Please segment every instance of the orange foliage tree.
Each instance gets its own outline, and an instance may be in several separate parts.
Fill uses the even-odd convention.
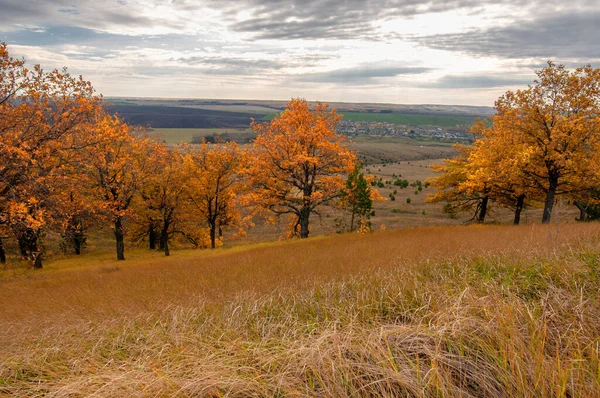
[[[285,111],[273,119],[270,123],[260,124],[253,121],[252,126],[257,135],[253,145],[252,162],[247,172],[253,189],[249,196],[250,202],[275,216],[288,215],[292,217],[291,234],[306,238],[309,234],[309,218],[312,213],[318,213],[321,207],[331,205],[334,199],[338,198],[345,183],[342,173],[351,173],[356,161],[355,154],[348,149],[345,137],[336,133],[336,126],[342,117],[327,105],[319,102],[312,111],[305,99],[293,99],[288,103]]]
[[[431,168],[441,175],[428,179],[426,182],[440,191],[430,196],[426,199],[426,203],[433,203],[446,202],[444,209],[445,213],[453,214],[458,211],[473,211],[473,220],[479,223],[483,223],[488,213],[490,194],[490,187],[487,181],[482,181],[476,184],[469,180],[470,166],[469,160],[473,148],[465,145],[457,144],[453,148],[459,153],[456,157],[444,160],[443,164],[432,164]]]
[[[95,96],[91,83],[71,76],[65,70],[46,72],[38,65],[28,70],[23,60],[17,60],[9,56],[6,44],[0,44],[0,225],[11,230],[17,238],[22,256],[30,260],[35,268],[43,267],[39,239],[44,228],[51,222],[53,213],[51,205],[61,202],[52,200],[56,198],[56,178],[63,173],[60,169],[68,163],[76,148],[77,137],[84,134],[89,123],[101,108],[101,97]],[[5,258],[0,242],[0,261]]]
[[[144,171],[146,176],[138,189],[140,200],[135,204],[136,222],[140,235],[147,236],[150,249],[155,249],[158,242],[158,249],[165,252],[166,257],[170,255],[169,240],[177,232],[184,232],[175,228],[184,222],[186,210],[186,191],[187,177],[184,166],[183,156],[180,150],[168,148],[166,144],[157,143],[149,154],[148,168]]]
[[[248,218],[242,216],[238,203],[240,194],[244,188],[241,172],[245,162],[245,153],[241,151],[235,142],[211,144],[204,142],[199,146],[185,146],[185,162],[186,182],[185,186],[190,203],[190,211],[200,215],[201,222],[207,226],[211,248],[215,249],[218,239],[222,239],[223,228],[234,227],[242,234],[249,222]]]
[[[125,259],[124,253],[125,219],[131,215],[131,206],[139,187],[147,176],[146,172],[152,159],[150,155],[156,143],[143,136],[137,136],[131,128],[117,117],[104,114],[99,116],[90,137],[96,144],[87,146],[81,151],[86,160],[80,163],[81,175],[86,178],[82,181],[89,193],[89,200],[94,201],[94,205],[102,215],[108,218],[111,222],[115,238],[117,259],[121,261]]]
[[[537,72],[538,78],[533,85],[524,90],[513,92],[509,91],[496,102],[497,113],[493,118],[493,127],[482,131],[485,139],[505,141],[512,140],[518,149],[512,159],[523,175],[522,180],[527,187],[541,192],[544,209],[542,219],[543,224],[550,222],[555,199],[559,195],[571,195],[590,189],[596,184],[594,165],[600,146],[600,69],[593,69],[589,65],[570,72],[562,65],[556,65],[549,63],[547,67]]]
[[[494,129],[496,125],[487,126],[489,120],[477,122],[472,130],[478,138],[474,143],[469,153],[465,185],[473,190],[483,186],[487,188],[488,195],[497,205],[514,210],[513,224],[520,224],[521,213],[525,206],[527,200],[535,200],[541,196],[540,191],[529,185],[526,177],[518,161],[522,148],[518,141],[518,135],[502,135],[492,134],[488,132]]]
[[[542,223],[550,223],[553,207],[557,196],[562,195],[577,199],[599,187],[598,168],[600,152],[600,69],[592,69],[589,65],[570,72],[562,65],[557,66],[550,62],[546,68],[536,72],[538,77],[534,84],[523,90],[509,91],[497,100],[495,106],[497,112],[489,126],[484,122],[477,123],[472,130],[477,139],[472,147],[462,147],[458,156],[453,159],[446,160],[445,165],[433,165],[434,170],[443,174],[429,181],[442,191],[431,197],[429,201],[447,200],[454,206],[468,204],[474,199],[486,202],[491,199],[502,205],[516,209],[514,223],[518,223],[526,198],[543,203]],[[483,221],[480,211],[479,220]]]

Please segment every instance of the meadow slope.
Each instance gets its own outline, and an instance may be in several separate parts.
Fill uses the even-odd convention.
[[[73,397],[78,396],[420,396],[431,397],[547,396],[600,397],[600,223],[576,224],[513,226],[429,227],[362,235],[344,235],[206,251],[182,251],[167,259],[151,254],[132,255],[132,260],[120,263],[98,258],[54,261],[46,270],[15,275],[5,270],[0,280],[0,395]]]

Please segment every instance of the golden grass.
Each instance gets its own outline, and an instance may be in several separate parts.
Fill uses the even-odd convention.
[[[176,252],[172,259],[134,254],[131,262],[91,261],[86,264],[50,264],[50,270],[13,276],[4,274],[0,286],[0,393],[22,396],[417,396],[540,396],[600,397],[600,293],[599,224],[566,224],[549,226],[484,226],[419,228],[361,236],[349,235],[232,248],[227,250]]]

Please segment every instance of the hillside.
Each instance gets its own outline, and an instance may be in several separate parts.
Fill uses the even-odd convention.
[[[43,272],[0,273],[0,345],[0,394],[19,396],[361,396],[556,396],[589,397],[600,395],[600,324],[599,223],[521,226],[482,226],[421,228],[365,235],[355,234],[249,246],[215,251],[183,251],[168,260],[153,252],[136,251],[126,264],[101,256],[50,261]]]
[[[156,128],[248,128],[252,118],[261,120],[264,115],[259,113],[220,111],[222,110],[202,109],[156,105],[127,105],[113,104],[111,110],[121,115],[126,122],[133,125],[138,125]]]
[[[206,99],[177,99],[155,98],[115,97],[108,97],[108,101],[113,104],[144,105],[158,105],[177,107],[188,107],[192,108],[237,111],[264,113],[274,113],[284,110],[289,100],[228,100]],[[491,116],[494,112],[493,108],[485,106],[446,105],[430,104],[406,104],[372,103],[327,102],[334,108],[342,112],[400,113],[409,114],[419,114],[423,115],[430,114],[464,116]]]
[[[269,120],[275,115],[285,109],[287,101],[217,100],[130,98],[107,98],[112,111],[118,113],[129,123],[155,128],[248,128],[252,117],[258,121]],[[422,125],[452,127],[458,125],[464,126],[472,124],[477,117],[491,116],[494,112],[492,108],[486,107],[430,105],[368,104],[332,103],[330,105],[344,115],[344,120],[355,121],[391,123],[409,125]]]

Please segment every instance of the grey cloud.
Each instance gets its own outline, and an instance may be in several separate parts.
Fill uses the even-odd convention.
[[[66,8],[58,9],[58,12],[66,14],[79,15],[80,13],[80,12],[77,8],[73,7],[74,8]]]
[[[413,39],[422,45],[435,49],[461,52],[476,56],[490,56],[513,59],[520,58],[568,58],[587,59],[600,58],[600,32],[598,28],[600,21],[600,9],[583,12],[560,13],[528,21],[518,21],[508,26],[485,29],[456,34],[443,34],[417,37]]]
[[[409,75],[422,74],[431,70],[430,68],[422,67],[392,66],[384,66],[367,65],[354,68],[342,69],[320,73],[313,73],[295,76],[295,81],[306,82],[333,83],[356,84],[367,84],[376,83],[378,78],[386,78],[395,77],[401,75]]]
[[[447,75],[433,82],[421,85],[424,88],[460,89],[481,88],[492,88],[512,86],[525,86],[532,83],[535,77],[533,74],[529,77],[519,76],[500,76],[492,74],[486,74],[484,75]]]
[[[122,2],[113,1],[79,0],[74,6],[72,0],[30,0],[26,1],[0,0],[0,30],[12,30],[15,23],[28,24],[40,24],[52,26],[63,25],[69,25],[75,27],[82,27],[108,31],[115,27],[129,28],[136,27],[150,27],[159,24],[170,26],[170,22],[154,20],[141,16],[137,10]]]
[[[379,40],[383,38],[376,28],[376,22],[382,20],[402,14],[407,15],[414,15],[420,6],[429,7],[430,2],[420,0],[388,1],[338,0],[268,0],[264,1],[254,0],[244,0],[245,6],[225,9],[230,18],[230,29],[238,32],[250,34],[253,39],[281,39],[285,40],[302,39],[356,39]],[[237,12],[240,8],[250,12],[251,17],[242,21],[237,21]]]
[[[279,71],[283,69],[291,69],[301,67],[319,66],[322,61],[334,58],[330,56],[318,55],[306,55],[295,57],[288,57],[284,56],[278,59],[263,59],[236,57],[206,56],[194,56],[181,58],[173,60],[186,65],[200,68],[203,73],[211,74],[232,75],[253,75]]]
[[[205,64],[223,66],[237,66],[262,69],[267,68],[282,68],[282,64],[274,61],[262,60],[251,60],[238,58],[204,57],[191,57],[187,58],[183,58],[178,60],[189,64]]]
[[[331,54],[330,55],[312,54],[306,54],[294,58],[294,65],[301,67],[315,67],[321,65],[323,61],[334,59],[339,59],[340,57],[339,55],[335,55]]]
[[[372,40],[388,40],[399,39],[395,33],[382,33],[379,29],[379,22],[395,18],[407,18],[426,13],[437,13],[453,10],[467,11],[476,14],[483,11],[485,6],[496,4],[498,0],[239,0],[235,2],[219,0],[179,0],[161,4],[189,15],[189,21],[193,20],[195,13],[205,7],[221,11],[223,20],[218,22],[226,24],[231,31],[245,34],[253,40],[270,39],[319,39],[332,40],[349,39]],[[183,24],[159,17],[152,19],[143,16],[141,12],[146,8],[156,6],[156,1],[140,2],[129,2],[125,0],[100,1],[94,0],[79,0],[75,3],[71,0],[30,0],[24,1],[0,0],[0,30],[11,30],[17,20],[20,24],[49,26],[64,25],[89,28],[109,32],[116,27],[130,32],[134,28],[168,27],[181,32]],[[506,0],[503,4],[529,10],[533,16],[541,10],[556,10],[564,6],[563,0],[532,0],[523,5],[523,0]],[[586,11],[597,7],[595,0],[570,0],[568,6]],[[455,38],[451,37],[421,38],[433,46],[449,47]],[[242,10],[246,15],[241,17]]]
[[[41,46],[53,46],[66,44],[85,45],[98,47],[108,51],[112,49],[120,49],[129,46],[149,48],[165,48],[182,50],[191,49],[198,45],[198,38],[190,35],[167,34],[158,36],[143,35],[139,36],[133,36],[109,33],[83,28],[71,26],[52,26],[42,30],[38,27],[24,27],[20,30],[4,32],[0,32],[0,40],[5,41],[10,44],[15,43],[22,45]]]
[[[249,34],[254,39],[317,39],[342,40],[346,39],[383,40],[398,39],[395,34],[382,34],[377,27],[379,22],[396,18],[410,18],[419,14],[444,12],[452,10],[463,10],[476,14],[483,11],[485,6],[498,4],[496,0],[373,0],[241,0],[233,6],[219,0],[207,0],[212,6],[223,10],[231,30]],[[521,0],[510,0],[503,3],[521,9],[530,9],[538,12],[541,5],[546,9],[560,8],[565,3],[561,0],[533,0],[524,5]],[[594,0],[570,0],[569,6],[587,8],[596,6]],[[240,22],[238,15],[240,10],[250,13],[250,17]]]
[[[237,58],[225,57],[204,57],[194,56],[192,57],[176,59],[178,60],[176,61],[189,65],[199,66],[198,65],[212,66],[220,68],[232,68],[236,70],[267,70],[280,69],[286,67],[286,64],[278,61]]]

